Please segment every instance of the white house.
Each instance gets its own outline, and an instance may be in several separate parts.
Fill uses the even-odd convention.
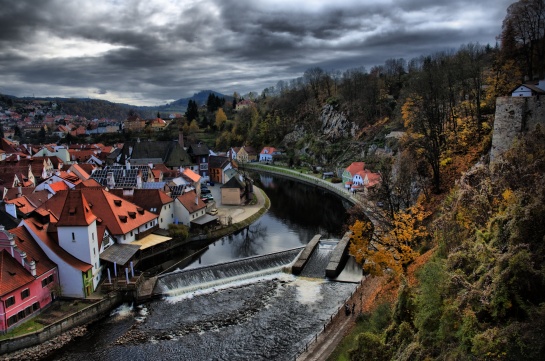
[[[191,226],[191,222],[197,219],[206,215],[206,204],[201,200],[196,192],[187,192],[175,198],[174,205],[174,211],[175,223],[179,223],[185,225],[189,227]]]
[[[512,91],[512,97],[527,97],[534,96],[545,95],[545,80],[540,80],[538,84],[537,85],[533,84],[522,84]]]

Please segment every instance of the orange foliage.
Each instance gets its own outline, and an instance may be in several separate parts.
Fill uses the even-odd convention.
[[[422,222],[430,213],[425,211],[419,203],[395,214],[390,226],[388,230],[384,231],[377,229],[373,229],[371,222],[356,221],[350,228],[352,233],[351,237],[350,254],[355,257],[357,263],[363,263],[363,267],[365,271],[373,275],[382,275],[385,270],[390,270],[397,274],[405,273],[407,265],[411,263],[418,255],[418,254],[413,248],[419,241],[428,236],[428,232]]]

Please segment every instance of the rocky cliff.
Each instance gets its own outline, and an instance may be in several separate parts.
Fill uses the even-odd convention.
[[[345,114],[336,110],[334,106],[327,104],[322,109],[320,117],[322,135],[328,140],[333,142],[340,139],[353,138],[356,136],[359,127],[354,123],[348,120]]]

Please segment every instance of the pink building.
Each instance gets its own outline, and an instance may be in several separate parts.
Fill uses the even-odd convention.
[[[57,267],[45,254],[24,227],[18,227],[7,232],[0,225],[0,332],[5,332],[10,328],[28,319],[34,314],[52,302],[58,289],[58,278]]]

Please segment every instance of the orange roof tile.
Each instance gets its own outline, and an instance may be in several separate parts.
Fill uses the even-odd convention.
[[[201,176],[191,170],[192,169],[187,168],[183,170],[183,175],[187,176],[190,180],[194,182],[198,182],[200,180]]]
[[[11,255],[6,249],[0,251],[0,297],[15,290],[33,281],[35,278],[15,259]]]
[[[177,198],[182,204],[189,212],[189,213],[193,213],[206,207],[206,204],[197,196],[196,192],[192,191],[194,192],[187,192],[177,197]]]
[[[357,172],[362,171],[365,169],[365,162],[353,162],[351,165],[346,168],[346,172],[347,170],[352,176],[356,174]]]
[[[55,263],[51,261],[37,243],[32,236],[25,227],[21,226],[10,230],[9,231],[14,237],[16,244],[16,246],[27,254],[27,260],[34,260],[36,265],[36,275],[39,276],[47,272],[56,267]]]
[[[63,181],[59,181],[50,184],[50,187],[55,193],[61,190],[68,190],[69,188]]]
[[[57,227],[64,226],[87,226],[97,219],[91,210],[91,208],[80,190],[72,190],[69,191],[65,201],[63,209],[57,223]]]

